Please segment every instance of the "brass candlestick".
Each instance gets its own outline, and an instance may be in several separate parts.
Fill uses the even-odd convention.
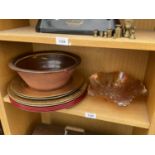
[[[107,32],[107,37],[110,38],[112,37],[112,29],[108,29]]]
[[[98,35],[98,30],[94,30],[94,37],[97,37]]]
[[[103,37],[104,33],[103,31],[99,31],[99,36],[102,37]]]
[[[119,25],[116,25],[115,31],[114,38],[118,38],[122,37],[122,32],[121,25],[117,24]]]

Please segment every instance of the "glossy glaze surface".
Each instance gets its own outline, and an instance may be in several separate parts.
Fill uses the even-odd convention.
[[[34,89],[41,90],[50,90],[57,89],[65,85],[70,79],[76,67],[80,64],[81,60],[79,56],[67,52],[55,51],[46,51],[42,52],[37,52],[19,56],[14,59],[9,63],[9,67],[13,70],[15,70],[26,83],[28,86]]]

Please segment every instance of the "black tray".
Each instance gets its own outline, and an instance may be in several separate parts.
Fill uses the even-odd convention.
[[[111,29],[113,30],[115,29],[115,25],[120,23],[119,20],[115,19],[57,19],[59,20],[53,19],[40,19],[42,20],[38,20],[38,22],[36,26],[36,30],[37,32],[50,33],[67,34],[79,34],[88,35],[92,35],[94,34],[94,30],[103,31],[107,31],[107,29]]]

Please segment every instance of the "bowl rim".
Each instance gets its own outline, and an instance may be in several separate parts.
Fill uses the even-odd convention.
[[[68,71],[73,69],[81,63],[81,59],[78,55],[64,51],[50,50],[46,51],[40,51],[32,52],[34,51],[27,53],[23,54],[16,57],[11,60],[8,65],[10,69],[11,69],[18,72],[36,73],[52,73],[61,72]],[[17,60],[18,62],[21,61],[26,58],[29,57],[34,56],[40,54],[38,55],[51,54],[56,54],[65,55],[72,58],[73,60],[74,58],[75,63],[72,65],[68,67],[62,69],[56,70],[44,70],[42,71],[40,70],[26,69],[19,67],[16,66]]]

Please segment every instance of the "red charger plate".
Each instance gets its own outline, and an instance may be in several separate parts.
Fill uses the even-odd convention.
[[[86,92],[88,91],[85,92],[79,97],[67,103],[53,106],[43,107],[38,107],[28,106],[18,103],[10,97],[9,96],[11,103],[12,104],[18,108],[26,111],[35,112],[46,112],[59,110],[67,108],[72,108],[70,107],[74,106],[80,102],[86,95]]]

